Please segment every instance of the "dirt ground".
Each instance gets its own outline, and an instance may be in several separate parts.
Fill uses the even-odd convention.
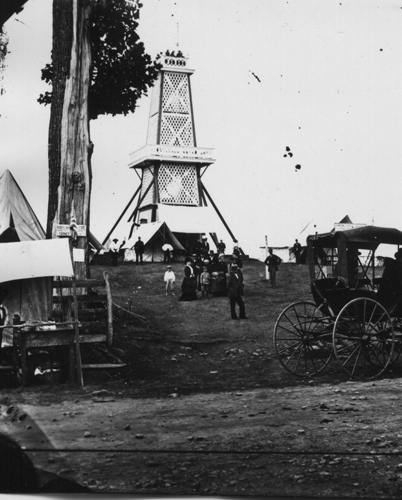
[[[193,302],[179,302],[176,297],[166,296],[163,282],[164,264],[92,266],[93,278],[108,270],[114,302],[144,317],[146,321],[125,314],[115,318],[115,338],[112,352],[127,364],[122,370],[84,371],[84,388],[63,384],[55,386],[3,387],[1,391],[1,429],[11,435],[27,449],[36,466],[88,485],[94,492],[179,495],[230,495],[377,498],[400,498],[402,485],[402,434],[399,397],[402,371],[400,361],[387,376],[373,382],[352,382],[333,360],[323,374],[311,379],[297,378],[286,372],[275,357],[272,339],[273,326],[280,311],[291,302],[311,299],[307,266],[281,265],[276,289],[270,289],[262,263],[251,259],[244,266],[247,321],[231,321],[227,297],[211,297]],[[97,361],[107,353],[83,347],[83,362]],[[183,274],[183,263],[174,263],[173,268],[179,283]]]

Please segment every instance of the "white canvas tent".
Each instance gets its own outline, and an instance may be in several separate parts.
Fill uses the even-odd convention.
[[[45,239],[45,233],[39,221],[26,198],[9,170],[6,170],[0,178],[0,242],[23,241],[41,240]]]
[[[70,277],[74,275],[68,238],[57,239],[20,242],[4,243],[0,245],[0,260],[3,264],[0,268],[0,286],[7,290],[7,294],[3,303],[9,313],[5,321],[6,325],[12,325],[14,314],[18,314],[23,321],[47,321],[51,314],[52,300],[52,284],[53,276]],[[5,335],[4,340],[10,342],[10,338]]]
[[[185,250],[178,240],[174,235],[165,222],[154,222],[140,225],[129,240],[121,247],[125,250],[124,257],[124,261],[132,261],[136,259],[134,248],[134,245],[140,237],[144,244],[143,261],[154,262],[163,261],[164,253],[161,247],[166,243],[170,243],[175,250]]]

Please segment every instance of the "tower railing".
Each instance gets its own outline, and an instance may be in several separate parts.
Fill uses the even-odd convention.
[[[210,164],[215,162],[215,158],[213,156],[213,148],[188,147],[165,145],[147,145],[130,154],[130,161],[129,166],[133,167],[140,164],[146,160],[169,160],[184,161],[189,160],[193,162],[207,163]]]

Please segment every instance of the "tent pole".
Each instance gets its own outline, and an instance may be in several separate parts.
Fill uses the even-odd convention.
[[[203,191],[207,196],[216,212],[220,218],[225,227],[235,243],[237,240],[232,232],[221,214],[218,209],[202,182],[200,181],[202,188]]]
[[[121,220],[131,204],[134,200],[138,193],[141,187],[141,184],[137,189],[127,205],[124,209],[120,216],[107,235],[104,240],[102,244],[103,245],[104,245],[110,236]]]

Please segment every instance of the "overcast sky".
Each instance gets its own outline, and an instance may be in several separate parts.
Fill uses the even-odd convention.
[[[140,21],[140,35],[148,52],[154,57],[159,51],[175,50],[177,42],[195,70],[191,80],[198,146],[215,148],[216,163],[209,168],[202,180],[246,253],[256,256],[267,235],[269,244],[274,246],[291,245],[297,237],[303,244],[309,233],[326,231],[347,214],[353,221],[402,228],[400,175],[402,123],[402,0],[144,0]],[[47,198],[47,139],[50,109],[37,104],[37,96],[48,88],[40,79],[40,71],[50,59],[51,41],[51,0],[29,0],[22,12],[5,24],[10,40],[3,83],[6,91],[0,98],[0,171],[10,169],[44,226],[46,222]],[[130,153],[145,145],[151,92],[140,102],[137,112],[126,117],[102,117],[91,123],[91,133],[95,148],[93,158],[93,195],[91,209],[91,229],[101,241],[118,217],[139,184],[138,176],[128,166]],[[224,228],[219,235],[231,246],[230,239]]]

